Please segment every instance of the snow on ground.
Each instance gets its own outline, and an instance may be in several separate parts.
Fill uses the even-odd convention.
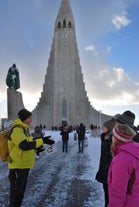
[[[86,137],[85,144],[84,153],[78,153],[78,144],[77,140],[74,140],[74,132],[70,133],[69,145],[68,149],[68,153],[63,153],[62,150],[61,136],[59,131],[46,131],[44,135],[50,135],[55,141],[53,148],[53,152],[47,152],[50,150],[48,145],[45,145],[45,151],[40,154],[40,158],[36,160],[35,166],[30,173],[23,203],[23,207],[33,206],[34,207],[99,207],[104,207],[104,202],[102,185],[95,180],[95,176],[98,169],[100,154],[100,139],[97,137],[92,137],[91,133],[86,133]],[[9,184],[8,175],[7,163],[0,162],[0,181],[1,185],[0,192],[0,207],[7,207],[8,205]]]

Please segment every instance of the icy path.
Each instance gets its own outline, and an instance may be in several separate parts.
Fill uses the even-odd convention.
[[[90,137],[90,134],[87,134],[88,137],[85,143],[85,149],[83,154],[78,152],[78,148],[77,141],[74,142],[73,133],[70,134],[70,139],[69,144],[68,153],[63,153],[61,149],[61,137],[59,136],[59,132],[49,132],[56,141],[55,148],[55,152],[51,153],[47,153],[47,150],[41,154],[39,159],[36,159],[36,163],[34,169],[30,173],[27,186],[24,200],[22,206],[25,207],[31,206],[36,207],[104,207],[102,185],[95,181],[95,176],[98,166],[99,158],[100,154],[100,145],[99,138],[94,138]],[[6,163],[0,163],[0,182],[2,185],[0,189],[0,207],[7,207],[8,195],[9,182],[7,177],[8,173]]]

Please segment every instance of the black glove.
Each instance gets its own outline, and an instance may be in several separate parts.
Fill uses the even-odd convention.
[[[45,149],[42,145],[40,148],[39,146],[36,150],[36,153],[39,154],[39,153],[44,151]]]
[[[49,138],[52,136],[45,136],[47,137],[43,137],[44,144],[46,144],[51,145],[55,143],[55,141]]]

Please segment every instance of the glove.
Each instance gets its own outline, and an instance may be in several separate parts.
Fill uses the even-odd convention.
[[[39,153],[44,151],[46,149],[42,146],[36,149],[36,153],[38,153],[39,155]]]
[[[44,138],[50,138],[51,136],[50,134],[49,136],[45,136]]]
[[[55,143],[55,141],[49,138],[52,136],[45,136],[47,137],[43,137],[43,141],[45,145],[46,144],[51,145]]]

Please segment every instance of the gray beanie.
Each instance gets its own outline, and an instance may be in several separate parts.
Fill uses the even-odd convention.
[[[134,127],[135,114],[130,111],[125,111],[124,113],[118,116],[116,120],[117,122],[122,124],[126,124],[131,127]]]

